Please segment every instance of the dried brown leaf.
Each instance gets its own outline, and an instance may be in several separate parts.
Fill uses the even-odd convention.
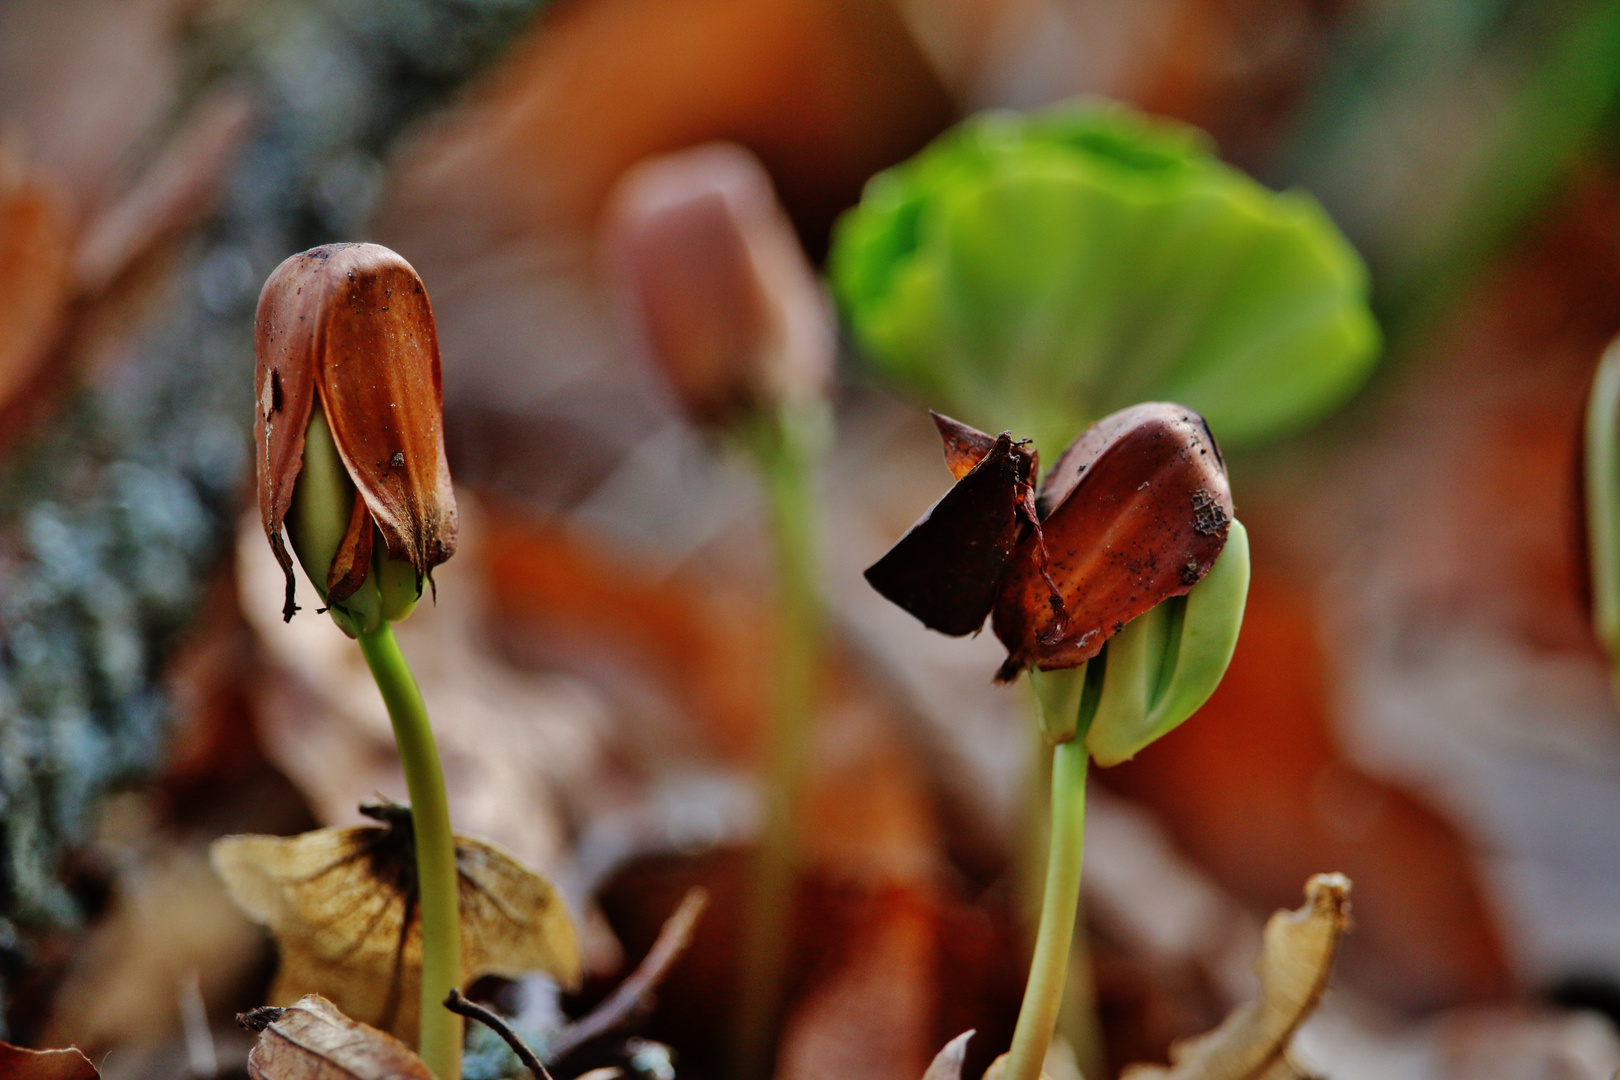
[[[399,1039],[344,1015],[327,999],[311,993],[289,1007],[256,1009],[239,1017],[241,1024],[259,1032],[259,1039],[248,1057],[248,1071],[253,1080],[433,1080],[432,1075],[420,1058]]]
[[[104,291],[145,255],[198,223],[209,212],[238,153],[252,127],[252,102],[238,90],[226,90],[209,95],[191,111],[130,189],[86,226],[74,258],[74,272],[80,292],[93,295]]]
[[[77,1048],[45,1050],[33,1050],[14,1046],[0,1041],[0,1076],[8,1080],[99,1080],[99,1074],[93,1063]]]
[[[284,1003],[309,993],[323,993],[350,1015],[413,1043],[417,1034],[421,944],[410,830],[395,817],[382,825],[323,829],[288,838],[246,835],[221,838],[212,847],[213,862],[239,906],[274,933],[281,950],[281,965],[270,998]],[[463,986],[486,974],[514,978],[538,970],[571,987],[580,979],[580,960],[574,927],[562,899],[551,884],[493,844],[456,837],[462,920]]]
[[[960,1080],[963,1066],[966,1058],[967,1045],[976,1031],[970,1029],[951,1039],[936,1055],[923,1075],[923,1080]]]
[[[1298,910],[1277,912],[1267,923],[1258,971],[1262,987],[1261,998],[1241,1005],[1215,1030],[1171,1047],[1171,1066],[1134,1065],[1125,1072],[1122,1080],[1290,1080],[1300,1075],[1285,1055],[1293,1035],[1318,1004],[1327,984],[1338,942],[1348,926],[1350,881],[1339,873],[1314,875],[1306,885],[1306,903]]]

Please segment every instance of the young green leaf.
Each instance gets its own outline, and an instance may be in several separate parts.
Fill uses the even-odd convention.
[[[1339,405],[1363,383],[1375,360],[1380,335],[1366,304],[1367,282],[1362,262],[1314,200],[1301,192],[1274,194],[1217,159],[1196,130],[1094,101],[1023,115],[995,111],[970,118],[909,161],[870,180],[861,203],[838,224],[830,260],[831,279],[843,316],[873,367],[902,390],[992,431],[1007,427],[1033,435],[1039,445],[1061,445],[1093,419],[1137,400],[1166,399],[1184,402],[1207,417],[1229,442],[1251,442],[1302,428]]]
[[[1110,642],[1099,700],[1085,742],[1096,763],[1105,767],[1122,763],[1181,723],[1199,709],[1219,685],[1234,652],[1246,604],[1250,570],[1247,531],[1235,518],[1230,524],[1226,544],[1207,575],[1184,596],[1170,598],[1131,623]]]

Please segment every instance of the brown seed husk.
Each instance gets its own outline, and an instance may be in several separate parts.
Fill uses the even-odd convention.
[[[391,558],[407,561],[423,576],[454,553],[458,518],[444,449],[440,360],[432,309],[419,276],[403,258],[386,248],[369,244],[338,244],[316,248],[288,258],[271,274],[261,294],[255,323],[257,407],[256,424],[259,500],[264,527],[287,578],[286,615],[294,611],[292,561],[281,532],[302,465],[305,433],[317,394],[343,464],[364,503],[365,514],[357,511],[341,548],[352,557],[328,581],[330,602],[345,599],[363,581],[361,548],[368,546],[371,522],[380,530]]]
[[[1096,655],[1107,640],[1135,618],[1170,597],[1187,593],[1208,571],[1223,548],[1234,509],[1223,461],[1201,417],[1184,407],[1167,403],[1147,403],[1113,414],[1077,438],[1054,465],[1036,502],[1041,509],[1041,531],[1028,531],[1007,563],[997,590],[993,626],[1010,653],[997,678],[1008,680],[1030,663],[1047,670],[1077,666]],[[1054,586],[1061,601],[1061,611],[1051,601]]]
[[[963,472],[955,485],[864,575],[877,591],[936,631],[961,637],[979,630],[993,607],[1002,570],[1024,534],[1033,524],[1031,493],[1033,455],[1006,432],[992,440],[965,425],[942,426],[948,463],[954,470],[972,456],[975,435],[989,442],[989,449]]]
[[[272,1002],[285,1003],[316,991],[332,999],[346,1014],[414,1044],[417,1035],[422,929],[417,905],[412,840],[408,826],[397,820],[383,825],[323,829],[288,838],[250,835],[223,837],[212,845],[211,857],[230,894],[250,917],[270,928],[280,947],[281,965],[271,993]],[[577,985],[581,965],[574,928],[562,899],[549,882],[494,845],[458,836],[456,846],[462,926],[463,986],[487,974],[514,979],[532,971],[546,972],[567,988]]]
[[[728,430],[753,415],[772,413],[783,405],[813,401],[825,395],[833,376],[835,337],[818,282],[762,164],[746,148],[717,142],[642,162],[627,172],[608,204],[605,237],[612,274],[652,359],[662,369],[691,417],[701,424]]]
[[[955,480],[960,481],[995,447],[995,438],[955,419],[930,410],[930,415],[942,439],[946,465]]]

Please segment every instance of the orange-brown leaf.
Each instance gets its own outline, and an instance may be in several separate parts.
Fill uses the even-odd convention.
[[[91,1061],[77,1048],[45,1050],[33,1050],[14,1046],[0,1041],[0,1076],[8,1080],[99,1080],[99,1073]]]
[[[373,540],[373,523],[365,501],[358,498],[354,501],[351,521],[329,569],[325,583],[328,603],[336,604],[352,596],[364,582],[371,569]]]
[[[7,402],[39,370],[59,327],[69,299],[68,257],[70,237],[62,210],[46,188],[25,173],[18,153],[0,142],[0,406]]]

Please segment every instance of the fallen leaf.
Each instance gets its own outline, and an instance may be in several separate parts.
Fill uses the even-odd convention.
[[[200,973],[203,999],[215,1003],[234,998],[259,965],[263,948],[262,936],[221,893],[203,852],[184,845],[138,853],[130,847],[102,846],[122,856],[108,912],[76,949],[73,961],[53,998],[50,1018],[38,1035],[45,1045],[77,1045],[94,1057],[116,1048],[157,1045],[171,1038],[183,1026],[175,987],[192,972]],[[108,809],[157,833],[148,805],[125,797]]]
[[[423,1061],[399,1039],[344,1015],[327,999],[311,993],[287,1008],[266,1007],[239,1015],[238,1022],[260,1035],[248,1058],[248,1071],[252,1080],[434,1080]]]
[[[1267,922],[1258,973],[1263,987],[1259,999],[1241,1005],[1215,1030],[1172,1047],[1170,1067],[1135,1065],[1126,1070],[1121,1080],[1285,1080],[1301,1075],[1285,1057],[1293,1035],[1318,1004],[1325,990],[1340,937],[1348,927],[1350,881],[1341,874],[1323,874],[1312,877],[1306,884],[1306,902],[1299,910],[1278,912]]]
[[[0,1075],[9,1080],[99,1080],[99,1073],[90,1060],[77,1048],[45,1050],[31,1050],[0,1042]]]
[[[966,1048],[975,1031],[970,1029],[950,1040],[939,1052],[932,1061],[923,1076],[923,1080],[960,1080],[962,1067],[966,1057]]]
[[[831,1076],[845,1080],[901,1080],[917,1076],[927,1058],[938,968],[936,907],[928,896],[896,885],[875,896],[839,967],[806,994],[788,1018],[780,1037],[775,1080],[817,1080]]]
[[[283,1003],[317,991],[329,996],[346,1013],[413,1043],[417,1034],[421,943],[414,876],[414,854],[407,812],[396,804],[363,808],[383,824],[317,830],[290,838],[250,835],[224,837],[212,845],[212,859],[233,898],[251,918],[269,927],[281,949],[281,964],[270,998]],[[462,920],[463,986],[488,974],[512,979],[539,970],[569,988],[579,983],[581,965],[574,927],[563,902],[551,883],[494,845],[460,836],[456,838]]]
[[[126,271],[161,245],[184,235],[207,215],[223,187],[229,170],[250,131],[253,118],[250,100],[238,91],[226,89],[207,96],[184,117],[129,189],[88,223],[74,253],[73,275],[80,292],[91,295],[103,293]]]
[[[62,210],[52,192],[26,172],[18,150],[0,140],[0,405],[10,400],[43,364],[60,327],[70,298],[69,253],[71,238]]]

